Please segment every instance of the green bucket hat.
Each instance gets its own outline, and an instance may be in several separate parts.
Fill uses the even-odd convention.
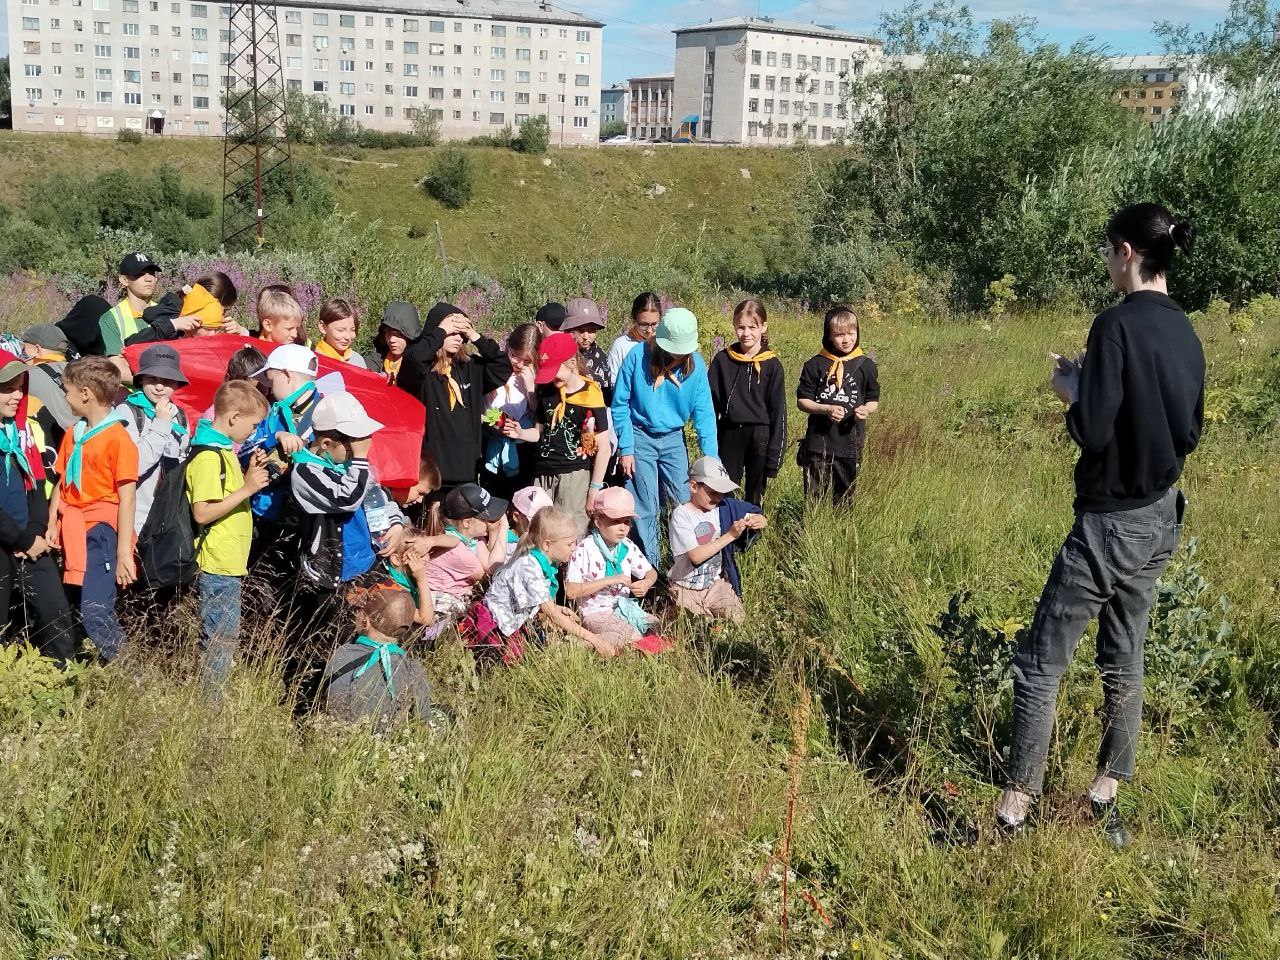
[[[655,341],[658,347],[672,355],[685,355],[695,353],[699,347],[698,338],[697,319],[691,311],[682,307],[676,307],[668,310],[662,317],[656,332]]]

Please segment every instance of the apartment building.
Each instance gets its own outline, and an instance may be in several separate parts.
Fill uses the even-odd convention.
[[[880,41],[819,24],[794,22],[765,16],[732,18],[676,29],[674,107],[681,134],[698,140],[756,145],[780,145],[803,139],[818,143],[839,139],[847,123],[847,98],[851,82],[865,73],[877,69],[883,57]]]
[[[1154,127],[1165,122],[1193,102],[1198,107],[1216,111],[1226,107],[1227,91],[1221,80],[1201,70],[1195,59],[1183,64],[1162,56],[1122,56],[1109,59],[1109,63],[1119,82],[1115,97],[1124,107]]]
[[[340,5],[300,0],[277,7],[282,72],[287,88],[327,97],[335,112],[372,129],[409,130],[417,110],[430,111],[447,139],[493,133],[538,114],[548,116],[553,144],[594,144],[598,141],[602,23],[543,3],[508,0],[456,0],[447,6],[439,2],[347,0]],[[230,5],[182,0],[9,0],[14,129],[29,131],[72,131],[108,135],[123,127],[177,135],[222,135],[221,103],[231,16]]]
[[[673,133],[673,100],[674,74],[662,74],[628,79],[629,101],[628,135],[633,139],[644,140],[671,140]]]
[[[629,101],[629,90],[627,86],[619,83],[601,90],[600,101],[600,125],[602,129],[608,124],[614,122],[627,122]]]

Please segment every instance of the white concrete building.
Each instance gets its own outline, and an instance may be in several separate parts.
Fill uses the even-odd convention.
[[[637,140],[671,140],[674,130],[673,115],[674,74],[661,74],[629,78],[628,83],[629,97],[628,133],[631,138]]]
[[[732,18],[676,29],[674,107],[677,135],[707,141],[761,145],[782,145],[802,138],[818,144],[838,139],[847,124],[846,99],[851,81],[878,67],[883,51],[878,40],[822,25],[785,21],[765,16]]]
[[[548,116],[553,143],[594,145],[598,141],[603,23],[541,3],[500,0],[346,0],[340,3],[299,0],[277,7],[280,55],[287,88],[327,97],[335,112],[369,128],[407,131],[417,110],[432,111],[446,139],[490,134],[537,114]],[[112,135],[122,127],[181,135],[222,135],[221,97],[229,36],[230,6],[189,0],[7,0],[10,26],[14,129],[26,131],[62,131]]]

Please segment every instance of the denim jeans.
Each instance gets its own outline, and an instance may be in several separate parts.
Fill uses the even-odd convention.
[[[214,688],[222,687],[231,672],[239,641],[241,620],[241,595],[243,578],[239,577],[201,572],[199,576],[199,591],[201,606],[202,634],[202,676],[207,685]]]
[[[663,506],[672,507],[688,501],[688,454],[683,431],[678,430],[658,436],[650,435],[638,426],[634,429],[633,452],[636,465],[628,486],[634,497],[637,515],[631,536],[651,563],[658,567],[660,560],[660,546],[659,525]]]
[[[1090,619],[1099,618],[1096,659],[1104,691],[1103,729],[1097,768],[1099,774],[1127,781],[1133,776],[1143,697],[1143,650],[1156,583],[1180,540],[1186,498],[1172,488],[1157,503],[1124,512],[1080,514],[1055,560],[1028,635],[1013,658],[1014,710],[1008,786],[1034,796],[1041,792],[1059,685]]]
[[[104,661],[111,662],[119,655],[124,645],[124,636],[116,610],[117,592],[116,571],[117,549],[117,532],[109,523],[99,522],[86,532],[86,567],[80,595],[80,610],[85,631]]]

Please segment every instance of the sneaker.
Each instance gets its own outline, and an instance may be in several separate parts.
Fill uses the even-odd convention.
[[[1011,820],[1001,813],[997,811],[995,818],[996,831],[998,835],[1012,839],[1026,836],[1030,829],[1029,815],[1017,820]]]
[[[1132,840],[1132,834],[1122,818],[1115,799],[1101,801],[1089,796],[1090,809],[1094,820],[1101,826],[1103,834],[1114,849],[1119,850],[1125,848]]]

